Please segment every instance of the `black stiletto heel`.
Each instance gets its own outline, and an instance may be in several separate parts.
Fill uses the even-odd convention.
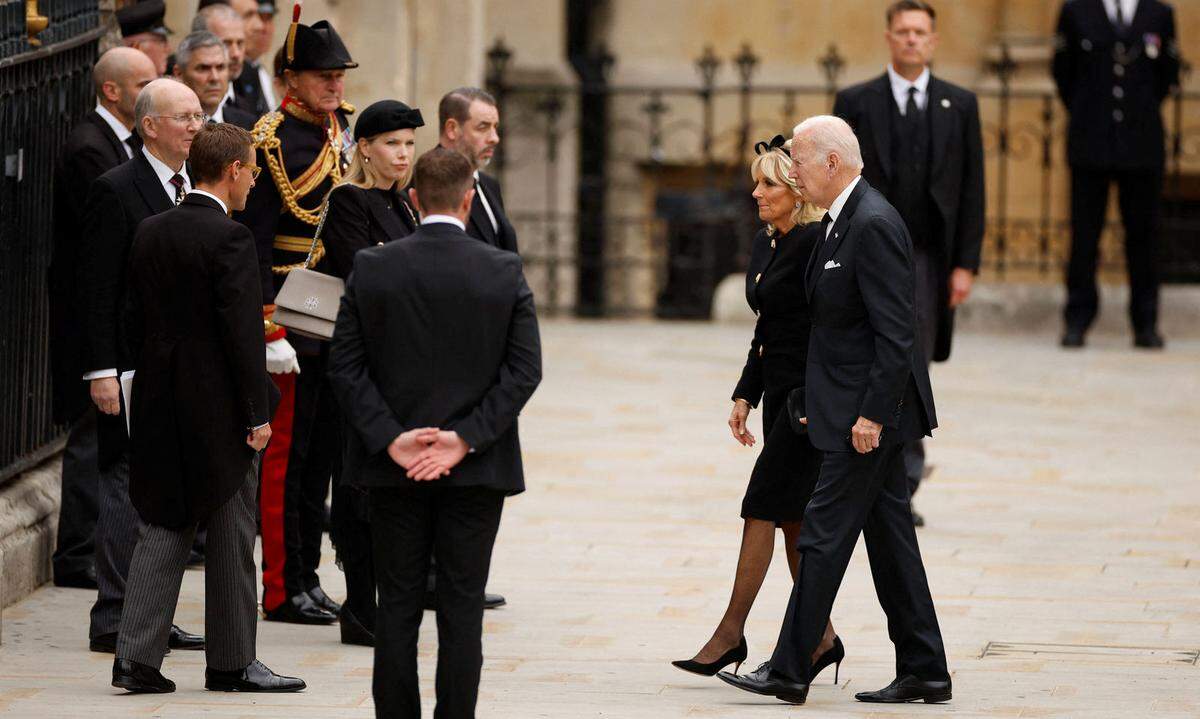
[[[726,666],[732,663],[736,663],[734,674],[736,675],[741,665],[746,659],[748,655],[748,649],[746,641],[743,635],[738,646],[728,651],[714,662],[706,664],[690,660],[680,660],[672,661],[672,665],[685,671],[703,676],[714,676]]]
[[[839,637],[835,636],[834,641],[834,645],[820,656],[812,665],[810,673],[810,685],[822,670],[831,664],[835,664],[835,686],[838,682],[838,676],[840,673],[840,665],[845,656],[844,646]]]

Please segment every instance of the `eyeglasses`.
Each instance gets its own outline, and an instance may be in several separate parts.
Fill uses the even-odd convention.
[[[193,122],[203,125],[209,121],[210,116],[202,112],[198,113],[185,113],[170,115],[154,115],[154,117],[164,118],[168,118],[184,124],[189,124]]]
[[[249,171],[251,175],[251,180],[257,180],[262,170],[262,168],[256,165],[243,165],[243,168]]]

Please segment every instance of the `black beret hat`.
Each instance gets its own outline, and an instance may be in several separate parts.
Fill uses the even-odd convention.
[[[300,6],[298,2],[293,8],[293,17],[284,45],[285,52],[283,69],[297,71],[350,69],[358,67],[358,63],[353,61],[346,47],[332,25],[327,20],[321,20],[310,26],[299,23]]]
[[[164,18],[166,10],[164,0],[143,0],[136,3],[122,7],[116,13],[123,38],[143,33],[154,32],[165,36],[172,33],[164,24]]]
[[[424,126],[424,122],[420,110],[412,108],[401,102],[393,100],[384,100],[374,103],[362,111],[355,124],[353,136],[355,141],[364,138],[370,138],[383,133],[403,129],[413,129]]]

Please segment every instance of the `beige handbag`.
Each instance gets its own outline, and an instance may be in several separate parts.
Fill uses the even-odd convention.
[[[275,299],[276,307],[273,318],[274,322],[299,335],[327,341],[332,338],[342,295],[344,291],[344,282],[339,278],[309,269],[310,264],[324,225],[328,208],[328,199],[323,206],[310,250],[303,266],[289,272]]]

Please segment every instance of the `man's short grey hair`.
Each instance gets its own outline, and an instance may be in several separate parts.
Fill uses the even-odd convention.
[[[223,41],[214,34],[205,30],[201,30],[190,33],[182,40],[176,50],[175,55],[176,66],[183,68],[187,67],[195,51],[210,47],[220,47],[228,62],[228,53]]]
[[[858,140],[849,124],[835,116],[823,115],[808,118],[794,128],[793,135],[805,134],[811,142],[816,152],[821,155],[836,154],[847,167],[856,171],[861,171],[864,165]]]
[[[165,88],[170,87],[169,83],[180,85],[177,80],[170,78],[159,78],[146,85],[139,93],[136,99],[134,111],[135,115],[135,130],[139,135],[143,124],[143,118],[157,114],[156,96],[162,92]]]
[[[218,3],[204,7],[199,10],[192,22],[191,29],[192,32],[209,30],[209,21],[214,18],[219,17],[223,19],[241,21],[241,16],[230,5],[222,3]]]

